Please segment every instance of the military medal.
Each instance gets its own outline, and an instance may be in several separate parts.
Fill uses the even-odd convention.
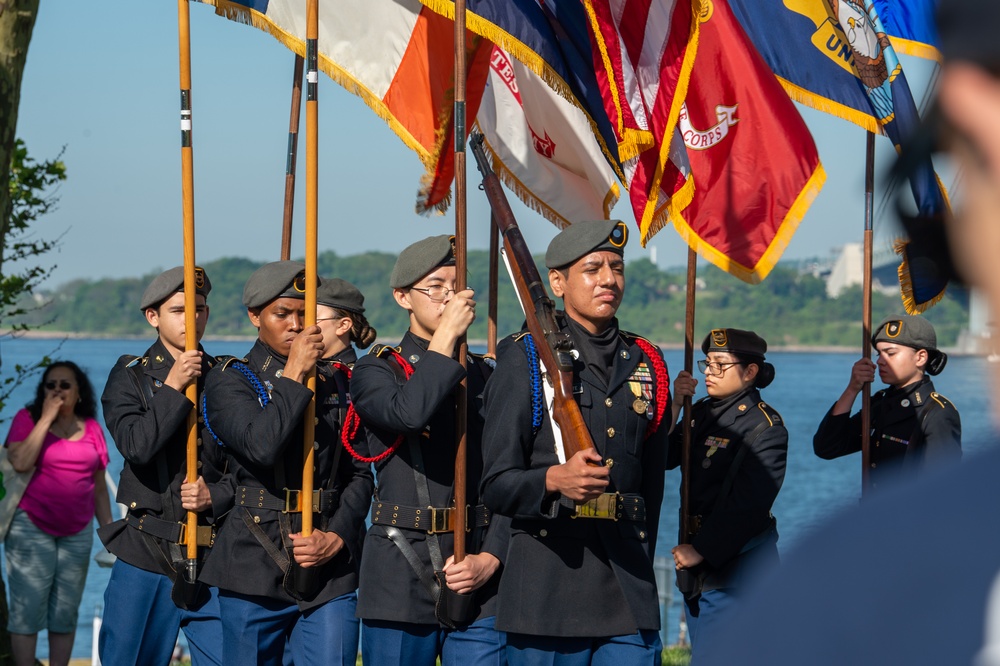
[[[648,408],[648,402],[641,397],[637,397],[634,401],[632,405],[633,410],[639,415],[645,414]]]

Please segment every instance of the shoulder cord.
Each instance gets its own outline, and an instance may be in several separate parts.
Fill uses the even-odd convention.
[[[669,376],[661,354],[652,344],[641,338],[636,337],[634,341],[646,355],[652,365],[656,382],[656,404],[653,418],[648,425],[645,437],[646,440],[657,431],[663,419],[669,399]]]
[[[357,413],[352,400],[343,423],[341,439],[343,445],[353,458],[364,463],[375,463],[387,458],[393,454],[405,439],[403,435],[399,435],[386,451],[376,456],[367,457],[362,455],[352,446],[352,442],[356,439],[361,423],[360,417]],[[403,371],[405,380],[409,380],[414,371],[413,366],[403,358],[401,354],[390,348],[385,348]],[[352,372],[347,366],[341,365],[350,382]]]
[[[267,391],[255,373],[248,367],[244,364],[238,361],[234,361],[229,365],[245,375],[257,393],[258,399],[263,408],[269,403],[270,399]],[[225,446],[225,445],[210,426],[209,417],[207,411],[207,405],[206,392],[203,392],[202,397],[201,406],[204,423],[206,428],[218,445]]]
[[[532,435],[537,434],[542,424],[544,409],[543,403],[539,361],[537,351],[531,334],[526,334],[523,338],[525,343],[528,360],[532,405]]]

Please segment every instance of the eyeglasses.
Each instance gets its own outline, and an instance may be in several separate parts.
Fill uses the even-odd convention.
[[[62,380],[58,382],[53,380],[45,382],[44,387],[48,390],[55,390],[57,386],[63,390],[68,390],[73,388],[73,384],[66,380]]]
[[[433,285],[426,288],[411,287],[410,289],[424,293],[432,302],[439,303],[444,302],[448,296],[456,291],[455,289],[449,288],[442,285]]]
[[[700,360],[697,364],[700,371],[704,374],[714,376],[722,376],[729,367],[742,364],[739,362],[734,362],[722,363],[714,361]]]

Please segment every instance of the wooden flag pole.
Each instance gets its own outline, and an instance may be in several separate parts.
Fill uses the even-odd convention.
[[[497,323],[498,305],[499,253],[499,230],[494,216],[491,212],[490,222],[489,271],[489,304],[487,328],[487,354],[495,359],[496,353],[498,325]]]
[[[874,173],[875,133],[867,131],[865,179],[865,204],[863,278],[863,327],[862,354],[863,358],[871,358],[872,314],[872,275],[873,229]],[[865,383],[862,392],[861,427],[862,443],[862,497],[868,494],[871,488],[870,474],[871,464],[870,440],[871,418],[871,383]]]
[[[295,179],[299,125],[299,120],[301,112],[301,100],[302,78],[304,61],[303,57],[296,54],[294,62],[290,117],[289,124],[287,154],[281,249],[280,259],[287,262],[290,258]]]
[[[318,171],[318,95],[318,0],[307,0],[306,52],[307,68],[306,135],[306,186],[305,265],[305,327],[316,325],[317,293]],[[303,461],[301,494],[302,536],[310,536],[313,530],[313,514],[315,415],[316,372],[315,367],[307,374],[306,385],[314,395],[306,410],[304,421]]]
[[[178,0],[181,144],[184,293],[185,331],[185,351],[196,350],[198,346],[196,324],[195,231],[194,223],[192,126],[191,103],[191,64],[189,0]],[[198,477],[197,417],[198,391],[197,382],[192,382],[185,388],[185,396],[193,403],[186,422],[187,433],[186,452],[186,483],[196,483]],[[185,578],[190,583],[194,583],[197,577],[197,537],[198,515],[194,510],[186,513],[186,561]]]
[[[467,247],[465,139],[466,135],[465,113],[466,107],[466,0],[455,0],[454,40],[454,65],[455,97],[453,117],[454,124],[455,220],[456,291],[467,289]],[[456,390],[456,449],[454,483],[455,518],[453,522],[454,532],[454,562],[458,563],[464,560],[466,553],[465,539],[467,518],[466,506],[467,446],[467,379],[463,378]],[[463,334],[458,341],[458,359],[464,369],[467,364],[467,335]]]
[[[682,419],[681,490],[680,543],[690,543],[690,527],[689,523],[690,503],[690,483],[689,476],[691,452],[691,409],[692,401],[690,396],[686,396],[683,405]],[[693,374],[694,334],[697,258],[695,250],[689,246],[687,260],[684,365],[686,371]]]

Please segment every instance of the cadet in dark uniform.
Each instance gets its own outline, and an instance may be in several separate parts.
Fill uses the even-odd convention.
[[[698,364],[705,377],[707,396],[693,405],[691,418],[690,467],[687,471],[689,487],[688,539],[673,548],[678,587],[684,594],[692,646],[692,663],[697,663],[702,652],[715,641],[725,641],[725,611],[730,608],[756,568],[778,563],[776,522],[770,512],[784,479],[789,437],[780,415],[761,399],[759,391],[769,385],[774,377],[774,367],[765,361],[766,342],[753,332],[736,329],[713,329],[703,342],[702,351],[708,357]],[[674,381],[674,421],[685,396],[693,395],[697,380],[683,370]],[[683,428],[677,423],[672,430],[667,468],[672,469],[682,464]]]
[[[499,591],[497,627],[507,632],[508,659],[511,664],[660,664],[659,607],[653,564],[663,490],[668,424],[659,425],[670,401],[667,371],[659,350],[648,341],[620,330],[615,316],[624,294],[624,249],[628,231],[621,221],[576,222],[552,239],[544,260],[554,296],[563,298],[562,330],[570,335],[579,354],[574,365],[574,391],[596,448],[581,451],[560,465],[550,418],[542,418],[541,386],[529,378],[537,375],[538,361],[532,350],[545,342],[522,333],[501,341],[496,370],[486,388],[483,497],[488,507],[512,519],[510,544]]]
[[[313,664],[355,664],[359,628],[355,617],[357,577],[366,514],[374,484],[368,465],[354,463],[339,444],[341,393],[323,372],[317,373],[314,496],[314,530],[308,538],[300,535],[304,416],[313,393],[303,383],[324,352],[319,326],[304,329],[304,266],[298,262],[281,261],[265,265],[250,276],[244,288],[243,302],[260,337],[245,359],[221,361],[207,377],[205,421],[228,455],[236,489],[235,506],[217,535],[213,558],[205,568],[203,579],[219,587],[225,664],[281,664],[287,640],[289,658],[298,666]]]
[[[503,664],[504,637],[494,627],[496,585],[507,544],[507,522],[494,522],[479,503],[478,490],[482,467],[480,447],[483,424],[480,414],[481,396],[490,368],[481,356],[467,355],[467,370],[456,360],[457,342],[475,319],[475,303],[471,289],[455,293],[454,238],[439,235],[411,245],[400,254],[390,279],[395,301],[409,313],[409,329],[398,348],[377,347],[356,363],[351,386],[356,410],[370,430],[369,447],[376,464],[378,482],[362,566],[358,614],[363,620],[362,656],[366,665],[408,664],[433,666],[438,655],[445,666],[463,664]],[[453,502],[455,451],[455,389],[464,377],[468,381],[467,444],[468,555],[460,564],[453,563]],[[470,606],[464,617],[435,609],[439,599],[458,599],[446,591],[462,594]]]
[[[157,276],[144,291],[140,305],[148,323],[158,331],[158,338],[142,357],[122,356],[111,371],[102,399],[106,425],[125,461],[116,498],[130,509],[126,518],[102,527],[98,534],[109,551],[117,555],[105,594],[105,611],[99,639],[100,658],[106,664],[167,665],[170,661],[180,627],[185,631],[193,664],[222,664],[222,647],[217,590],[184,582],[186,547],[178,544],[187,509],[202,513],[201,524],[211,525],[232,506],[232,488],[221,481],[220,461],[213,447],[200,447],[201,470],[195,484],[186,483],[187,418],[194,407],[183,392],[192,381],[202,388],[205,376],[216,361],[201,349],[185,352],[184,267],[176,267]],[[212,283],[201,268],[196,268],[196,338],[200,341],[210,314],[206,301]],[[199,554],[208,556],[208,541],[200,543]]]
[[[881,322],[871,340],[878,354],[877,365],[867,358],[859,359],[852,368],[851,380],[844,392],[823,419],[813,439],[814,452],[821,458],[831,459],[861,451],[861,413],[849,416],[854,401],[866,382],[873,382],[876,366],[881,380],[890,386],[871,396],[870,479],[873,488],[889,480],[901,469],[918,469],[961,458],[961,425],[959,413],[952,403],[936,391],[928,375],[937,375],[945,366],[948,356],[936,348],[936,335],[932,325],[921,316],[893,316]]]

